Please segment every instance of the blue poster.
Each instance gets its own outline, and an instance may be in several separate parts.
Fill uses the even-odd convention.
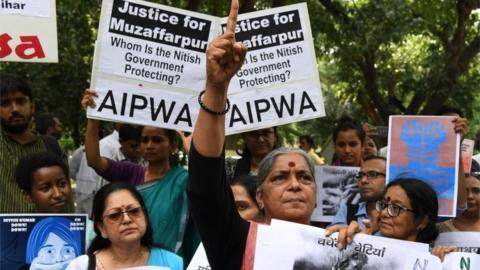
[[[446,116],[390,116],[389,133],[389,151],[387,159],[387,181],[389,182],[402,175],[414,177],[429,183],[435,190],[437,194],[439,202],[439,215],[452,217],[456,215],[457,192],[457,183],[459,164],[460,139],[458,134],[455,133],[453,121],[454,117]]]
[[[0,214],[0,269],[56,269],[58,270],[65,269],[71,260],[85,253],[87,214]]]

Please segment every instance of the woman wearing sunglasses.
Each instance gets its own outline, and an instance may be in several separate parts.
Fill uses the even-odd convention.
[[[183,254],[195,249],[199,241],[195,230],[189,217],[186,194],[186,185],[188,178],[188,172],[177,164],[178,160],[175,155],[176,145],[176,131],[148,126],[142,128],[140,143],[140,151],[144,159],[149,164],[145,167],[128,161],[117,162],[100,156],[98,132],[99,121],[88,118],[85,139],[85,149],[88,165],[108,181],[124,181],[136,186],[145,201],[147,210],[154,228],[153,241],[156,245],[161,245],[170,251]],[[95,91],[88,89],[84,93],[82,104],[83,108],[95,107]],[[186,235],[194,236],[187,239]]]
[[[182,258],[173,253],[153,246],[152,241],[152,231],[149,221],[144,202],[140,194],[134,187],[127,183],[121,182],[114,182],[102,187],[95,195],[93,203],[93,219],[95,227],[96,236],[89,248],[86,255],[83,255],[73,260],[66,269],[96,269],[101,270],[143,266],[158,266],[167,267],[173,270],[183,270],[183,265]]]

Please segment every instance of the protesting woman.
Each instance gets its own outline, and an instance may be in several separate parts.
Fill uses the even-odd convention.
[[[377,201],[376,205],[376,209],[380,214],[378,222],[373,222],[368,224],[378,224],[378,228],[374,228],[367,226],[363,231],[363,233],[371,234],[378,231],[377,235],[401,240],[425,243],[432,243],[437,237],[439,233],[436,224],[438,213],[438,201],[436,193],[431,186],[421,180],[413,178],[400,178],[391,182],[387,185],[385,193],[382,200]],[[338,248],[341,249],[345,248],[347,244],[351,244],[355,234],[361,232],[358,222],[352,221],[347,228],[340,228],[338,238]],[[432,254],[436,255],[442,259],[445,254],[449,252],[455,251],[455,247],[447,247],[439,246],[432,249]],[[327,229],[326,236],[330,235],[333,231]]]
[[[173,270],[183,270],[183,265],[182,258],[171,252],[153,246],[152,230],[142,197],[134,187],[127,183],[121,182],[114,182],[102,187],[95,195],[93,206],[93,220],[95,224],[95,228],[96,236],[88,250],[87,255],[83,255],[73,260],[66,269],[73,270],[79,270],[96,269],[100,270],[113,269],[142,266],[159,266],[168,267]]]
[[[226,179],[225,164],[223,147],[225,140],[225,115],[228,110],[227,89],[231,78],[241,66],[245,58],[246,48],[243,44],[235,40],[235,28],[238,11],[238,2],[233,0],[225,33],[211,43],[207,49],[207,79],[205,92],[199,100],[201,107],[194,130],[189,159],[189,175],[188,193],[192,215],[199,230],[212,269],[253,269],[257,224],[248,222],[240,217],[236,209],[232,193]],[[314,178],[314,165],[303,150],[279,148],[269,153],[259,165],[258,174],[257,201],[265,214],[265,222],[269,224],[272,218],[280,219],[304,224],[308,224],[316,202],[316,186]]]
[[[147,167],[127,161],[118,162],[100,156],[98,132],[99,121],[88,118],[85,139],[85,148],[88,165],[108,181],[125,181],[137,187],[146,204],[146,209],[151,219],[152,225],[155,229],[153,240],[155,244],[160,245],[173,252],[180,253],[196,249],[198,241],[195,237],[187,237],[186,231],[190,229],[195,236],[193,224],[189,219],[187,200],[185,191],[188,177],[187,171],[178,165],[174,154],[176,149],[176,131],[148,126],[143,127],[141,134],[140,149],[142,156],[148,163]],[[87,89],[82,100],[82,108],[95,107],[94,98],[97,94],[92,90]]]

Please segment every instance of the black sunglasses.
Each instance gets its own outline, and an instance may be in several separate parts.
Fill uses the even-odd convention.
[[[117,223],[122,219],[124,218],[124,213],[126,213],[131,219],[135,219],[143,216],[143,208],[140,206],[136,207],[130,208],[129,209],[116,211],[105,215],[103,216],[103,220],[107,220],[111,223]]]

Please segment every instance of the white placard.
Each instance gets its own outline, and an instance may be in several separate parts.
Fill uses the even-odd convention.
[[[188,267],[187,266],[187,270],[211,270],[206,253],[204,247],[202,243],[200,243]]]
[[[56,25],[56,9],[55,0],[2,0],[0,6],[2,7],[0,10],[0,61],[27,62],[58,62],[57,28]],[[18,6],[19,8],[13,8]]]
[[[414,242],[396,240],[392,242],[387,238],[358,234],[353,238],[353,243],[340,252],[336,246],[336,233],[330,237],[325,237],[323,229],[282,221],[275,221],[269,226],[259,225],[258,229],[254,269],[296,270],[303,269],[388,269],[397,269],[436,270],[442,268],[440,260],[436,257],[428,253],[428,245],[424,244],[420,246]],[[348,266],[357,268],[346,268]]]
[[[240,15],[237,22],[236,35],[237,40],[241,41],[249,48],[245,63],[232,80],[229,89],[230,93],[242,92],[248,89],[259,89],[278,86],[286,84],[293,88],[296,83],[306,80],[312,84],[306,89],[315,89],[319,92],[320,88],[315,59],[308,12],[305,4],[300,4],[254,12]],[[222,18],[222,28],[226,26],[226,18]]]
[[[446,255],[443,262],[443,270],[475,270],[480,269],[480,255],[476,254],[460,252],[454,252]]]
[[[100,80],[110,86],[113,96],[118,97],[138,95],[138,86],[149,90],[147,99],[163,100],[168,104],[188,104],[189,119],[195,123],[199,108],[197,99],[205,84],[205,51],[209,42],[221,33],[221,26],[225,19],[142,1],[104,0],[100,22],[92,73],[91,88],[97,90],[102,87]],[[305,3],[288,6],[245,14],[238,15],[236,39],[245,43],[249,48],[244,65],[232,80],[229,91],[231,107],[226,119],[226,135],[266,127],[317,118],[325,115],[307,9]],[[141,106],[137,109],[138,113],[135,118],[129,114],[116,114],[103,110],[93,109],[88,111],[88,117],[123,122],[172,128],[171,122],[165,121],[152,120],[152,106]],[[192,132],[191,121],[179,121],[173,128]],[[95,103],[100,104],[105,101],[107,92],[101,90]],[[130,86],[118,89],[114,85]],[[173,99],[181,96],[181,100]]]
[[[211,16],[143,1],[104,0],[103,4],[98,36],[99,48],[94,54],[97,61],[93,71],[100,77],[104,75],[114,75],[134,83],[140,81],[153,83],[159,91],[175,91],[175,88],[194,89],[199,92],[205,87],[205,53],[208,43],[218,32],[217,17]]]
[[[51,0],[0,0],[0,14],[3,15],[13,15],[11,14],[25,16],[45,17],[49,17],[51,13]]]
[[[465,252],[475,253],[480,254],[480,232],[448,232],[444,233],[440,233],[435,242],[435,245],[442,246],[457,246],[458,251]]]
[[[193,112],[198,111],[199,107],[195,99],[190,99],[190,96],[179,92],[172,92],[165,96],[159,95],[155,95],[156,89],[149,86],[151,85],[133,85],[123,82],[111,81],[102,79],[97,81],[96,89],[99,99],[95,108],[89,108],[88,112],[96,112],[91,117],[103,120],[116,119],[142,119],[143,125],[160,126],[176,130],[178,126],[182,126],[189,130],[193,130],[194,119],[192,117]]]

